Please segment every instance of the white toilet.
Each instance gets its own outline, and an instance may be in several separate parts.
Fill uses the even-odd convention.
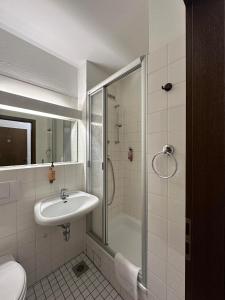
[[[15,260],[11,255],[8,255],[0,257],[0,299],[9,300],[24,300],[26,296],[27,284],[26,275],[25,271],[21,265],[15,261]]]

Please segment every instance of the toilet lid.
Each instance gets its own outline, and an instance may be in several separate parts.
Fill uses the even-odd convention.
[[[0,264],[0,299],[11,300],[15,300],[20,299],[24,292],[24,291],[26,284],[26,274],[22,266],[16,262],[14,261],[7,261]]]

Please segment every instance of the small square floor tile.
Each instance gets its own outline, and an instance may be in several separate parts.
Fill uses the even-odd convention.
[[[43,278],[28,289],[26,299],[29,300],[122,300],[122,299],[108,281],[84,253],[82,253],[74,258]],[[83,275],[77,278],[72,269],[76,265],[82,261],[85,262],[89,268]]]

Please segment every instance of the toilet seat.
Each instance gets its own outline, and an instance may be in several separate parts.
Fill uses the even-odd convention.
[[[9,300],[24,300],[26,295],[26,275],[25,271],[21,265],[15,261],[13,257],[9,255],[1,257],[0,258],[0,299]]]

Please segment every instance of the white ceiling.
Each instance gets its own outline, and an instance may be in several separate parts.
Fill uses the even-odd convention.
[[[134,59],[148,51],[148,0],[37,0],[8,0],[6,1],[0,1],[0,27],[35,45],[44,50],[75,66],[79,66],[83,61],[88,60],[92,61],[110,71],[116,70],[127,64]]]

